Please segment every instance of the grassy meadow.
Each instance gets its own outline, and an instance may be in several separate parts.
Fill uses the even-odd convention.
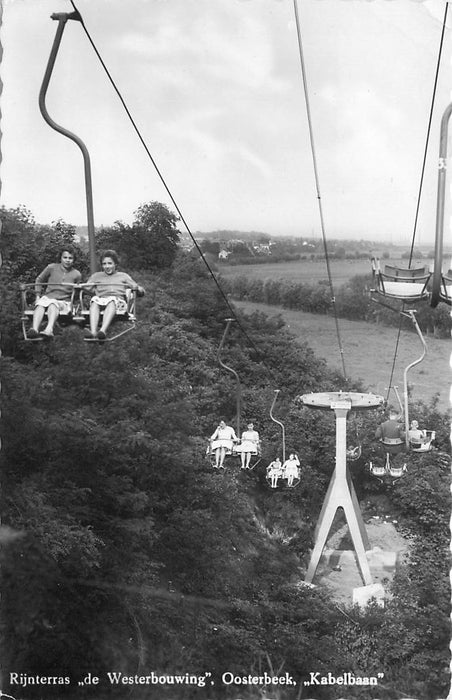
[[[346,373],[349,378],[362,380],[364,386],[368,391],[386,396],[391,372],[397,337],[397,328],[339,318],[339,327],[344,354]],[[284,309],[280,307],[244,301],[233,301],[237,307],[247,313],[251,313],[256,310],[265,312],[269,316],[281,314],[287,326],[301,344],[306,342],[318,356],[326,359],[329,365],[343,371],[337,338],[334,317]],[[449,393],[452,380],[452,372],[450,368],[451,345],[450,341],[426,337],[428,350],[425,360],[408,372],[408,381],[412,391],[412,399],[428,401],[439,392],[439,408],[444,411],[449,408]],[[399,386],[399,392],[403,397],[403,373],[405,368],[422,354],[422,346],[416,334],[408,331],[403,331],[401,335],[394,374],[393,385]],[[390,398],[391,404],[396,402],[393,392]]]
[[[243,265],[233,265],[219,264],[218,268],[221,275],[226,278],[243,275],[250,279],[282,279],[297,282],[314,282],[328,279],[328,273],[325,260],[303,260],[274,263]],[[345,283],[352,277],[359,275],[371,274],[372,270],[370,261],[366,259],[359,260],[330,260],[330,267],[333,285],[341,285]],[[391,259],[390,262],[407,268],[407,260]],[[426,259],[419,261],[419,265],[428,265],[431,261]]]

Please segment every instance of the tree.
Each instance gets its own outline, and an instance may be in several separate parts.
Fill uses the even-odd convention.
[[[177,252],[180,233],[176,228],[177,216],[168,209],[166,205],[154,201],[149,203],[141,205],[134,213],[135,218],[131,226],[119,221],[115,222],[114,226],[102,229],[97,236],[97,246],[104,249],[113,248],[118,252],[123,265],[133,270],[142,269],[166,268],[172,265]]]
[[[220,251],[220,243],[217,241],[213,241],[206,239],[201,242],[200,247],[203,253],[210,253],[217,258]]]

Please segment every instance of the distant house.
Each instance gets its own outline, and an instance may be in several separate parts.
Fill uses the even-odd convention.
[[[260,255],[270,255],[271,253],[271,243],[267,244],[253,244],[252,248],[254,253]]]
[[[226,259],[230,256],[231,252],[224,249],[221,249],[218,255],[218,258],[221,259]]]

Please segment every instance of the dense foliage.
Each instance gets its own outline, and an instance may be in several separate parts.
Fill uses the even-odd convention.
[[[379,305],[371,300],[369,292],[372,286],[372,275],[359,275],[352,278],[346,283],[335,289],[334,296],[335,301],[333,306],[331,290],[327,280],[321,280],[317,283],[288,281],[280,279],[267,278],[262,279],[238,275],[221,279],[225,289],[237,300],[246,300],[319,314],[331,314],[335,311],[339,317],[397,326],[401,323],[403,328],[413,331],[413,324],[409,319],[399,317],[400,304],[396,301],[385,301],[386,306]],[[452,320],[447,306],[441,302],[434,310],[428,304],[422,303],[418,306],[416,317],[422,332],[429,333],[441,338],[449,338],[452,327]]]
[[[149,292],[140,302],[138,329],[112,344],[85,344],[79,327],[69,327],[51,343],[27,344],[20,340],[16,288],[17,279],[33,279],[37,267],[73,230],[62,223],[43,230],[23,209],[3,212],[5,237],[11,262],[2,269],[4,352],[2,363],[2,605],[3,673],[70,677],[70,686],[45,686],[45,698],[122,698],[131,691],[134,698],[223,699],[264,697],[258,688],[221,684],[222,673],[288,675],[300,682],[312,672],[369,676],[384,670],[386,680],[370,695],[350,686],[348,697],[398,698],[401,692],[428,700],[445,696],[448,684],[448,517],[450,502],[446,423],[434,405],[420,407],[426,422],[437,427],[439,452],[411,459],[405,482],[383,487],[370,480],[362,462],[354,467],[358,497],[370,499],[384,491],[412,542],[410,555],[393,582],[393,596],[385,609],[343,610],[320,588],[301,585],[318,514],[330,478],[335,450],[334,420],[330,414],[315,414],[293,400],[302,392],[346,389],[344,381],[306,347],[296,344],[279,322],[258,314],[242,318],[232,329],[223,352],[243,381],[242,417],[256,421],[264,444],[262,465],[246,475],[230,467],[223,474],[212,470],[205,456],[206,440],[222,417],[233,422],[236,404],[232,378],[218,366],[217,352],[228,310],[200,260],[180,252],[157,266],[144,262],[130,272]],[[268,412],[276,387],[282,391],[277,413],[285,418],[287,444],[301,455],[304,467],[303,482],[297,490],[273,493],[266,487],[264,467],[281,448],[281,434]],[[115,686],[106,681],[107,672],[133,674],[210,674],[206,686]],[[284,700],[301,697],[298,687],[278,687],[267,696]],[[365,415],[361,427],[362,440],[371,442],[376,416]],[[333,686],[311,688],[316,699],[338,698]],[[89,672],[102,678],[100,686],[76,686]],[[43,687],[28,685],[26,697],[43,698]],[[18,696],[18,688],[6,684],[5,691]],[[138,259],[138,249],[129,248],[129,259]]]
[[[112,227],[102,228],[97,237],[97,243],[99,248],[116,250],[125,266],[134,269],[150,269],[161,268],[170,266],[176,255],[179,236],[176,225],[177,217],[163,204],[155,201],[142,205],[135,211],[132,225],[128,225],[120,221],[116,222]]]

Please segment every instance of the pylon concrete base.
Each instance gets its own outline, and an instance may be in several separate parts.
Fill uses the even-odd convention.
[[[399,552],[383,550],[379,547],[375,547],[366,553],[366,557],[373,582],[363,586],[355,550],[342,550],[326,548],[323,552],[318,567],[316,578],[318,584],[324,586],[337,601],[347,604],[356,603],[360,605],[366,605],[372,596],[381,602],[387,595],[388,584],[392,581],[399,562]]]

